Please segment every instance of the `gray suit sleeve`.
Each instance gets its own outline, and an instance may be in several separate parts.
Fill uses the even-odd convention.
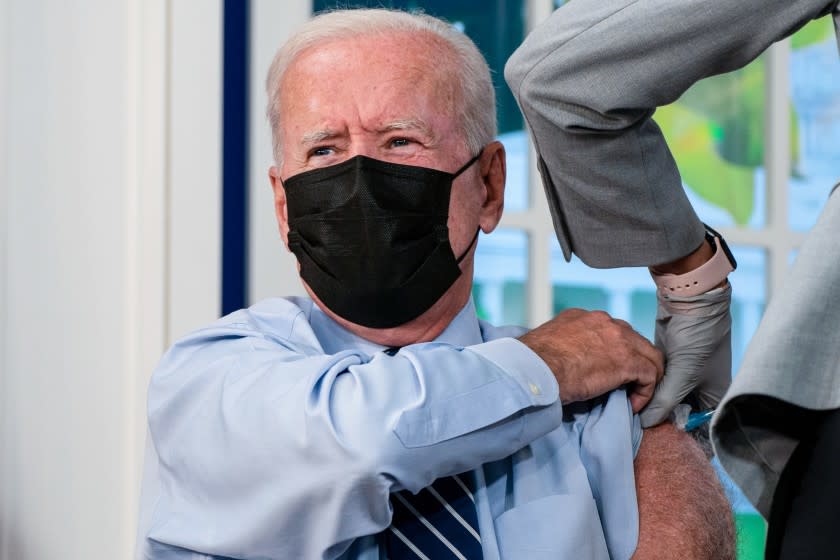
[[[731,0],[710,2],[705,0],[574,0],[560,9],[528,36],[506,65],[505,77],[520,105],[532,135],[539,158],[538,163],[558,238],[567,260],[573,252],[592,267],[646,266],[672,261],[694,251],[703,241],[703,227],[684,193],[676,164],[658,127],[651,117],[656,107],[673,102],[698,79],[744,67],[772,43],[793,33],[807,22],[829,12],[838,0]]]

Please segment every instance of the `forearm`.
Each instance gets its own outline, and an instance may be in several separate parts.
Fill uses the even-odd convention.
[[[731,71],[746,65],[773,43],[791,34],[811,20],[831,11],[837,0],[746,0],[709,3],[702,0],[620,0],[604,4],[595,0],[577,0],[562,7],[529,35],[507,64],[506,75],[514,92],[529,101],[551,101],[579,107],[577,111],[568,110],[561,124],[570,131],[578,127],[615,135],[654,108],[673,102],[693,84],[703,78]]]
[[[647,266],[674,261],[696,250],[703,238],[703,229],[683,191],[679,173],[659,128],[651,119],[655,108],[674,101],[698,79],[741,67],[760,54],[766,47],[830,8],[829,0],[785,1],[749,0],[724,2],[627,0],[605,3],[592,0],[576,0],[562,7],[527,38],[506,66],[506,78],[523,111],[543,166],[543,177],[561,243],[566,253],[573,251],[586,263],[596,267]]]
[[[713,468],[696,442],[688,435],[675,429],[672,424],[666,423],[645,431],[635,463],[636,483],[639,511],[639,542],[633,560],[655,560],[678,557],[688,560],[726,560],[735,558],[735,537],[733,519],[730,506]]]
[[[234,556],[242,552],[237,543],[251,543],[248,553],[257,556],[269,549],[320,557],[321,549],[382,530],[390,520],[388,495],[397,488],[421,489],[436,478],[509,455],[531,440],[557,427],[562,420],[556,382],[539,359],[514,340],[496,341],[464,349],[438,343],[406,347],[395,356],[348,351],[328,356],[292,344],[248,335],[247,330],[227,328],[222,342],[211,332],[169,355],[153,378],[149,392],[150,429],[160,458],[163,494],[150,538],[206,553]]]

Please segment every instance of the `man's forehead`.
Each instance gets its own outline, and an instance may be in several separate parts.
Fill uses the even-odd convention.
[[[381,83],[393,79],[403,80],[413,77],[417,79],[436,79],[450,82],[453,77],[448,75],[454,65],[450,63],[453,59],[452,47],[434,34],[423,31],[395,31],[377,34],[363,34],[337,37],[323,40],[299,52],[291,61],[290,70],[298,70],[315,67],[321,70],[352,71],[376,75],[376,81]],[[325,80],[329,80],[329,75],[317,70],[315,74]],[[377,84],[371,83],[372,89]]]
[[[443,80],[441,64],[422,43],[407,42],[403,33],[371,42],[372,37],[362,36],[360,42],[347,38],[333,40],[319,48],[310,48],[295,58],[281,85],[281,106],[287,126],[290,118],[295,122],[295,131],[285,130],[305,145],[346,134],[349,123],[355,122],[367,131],[380,133],[408,129],[432,138],[441,126],[441,117],[451,118],[455,95],[454,80]]]

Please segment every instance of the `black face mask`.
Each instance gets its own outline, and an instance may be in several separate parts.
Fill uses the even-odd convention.
[[[398,164],[357,156],[339,164],[298,174],[285,181],[289,229],[288,238],[290,248],[300,263],[302,277],[322,302],[336,314],[353,323],[374,328],[396,327],[418,317],[438,301],[461,274],[459,264],[475,242],[478,231],[464,254],[456,259],[450,244],[447,223],[452,181],[478,159],[480,152],[454,174],[432,169]]]

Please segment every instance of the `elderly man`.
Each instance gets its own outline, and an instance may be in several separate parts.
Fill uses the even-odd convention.
[[[276,163],[269,171],[281,237],[297,258],[309,298],[271,299],[226,317],[178,342],[164,357],[149,387],[149,423],[154,447],[148,458],[138,552],[139,558],[631,558],[702,558],[726,558],[732,555],[732,534],[726,503],[707,462],[688,437],[665,425],[642,436],[638,416],[663,371],[662,355],[627,325],[604,314],[568,311],[530,332],[479,322],[470,298],[474,250],[479,231],[492,232],[501,217],[505,174],[504,148],[495,139],[494,95],[486,63],[467,37],[432,17],[380,10],[339,11],[314,18],[280,49],[269,72],[268,93]]]

